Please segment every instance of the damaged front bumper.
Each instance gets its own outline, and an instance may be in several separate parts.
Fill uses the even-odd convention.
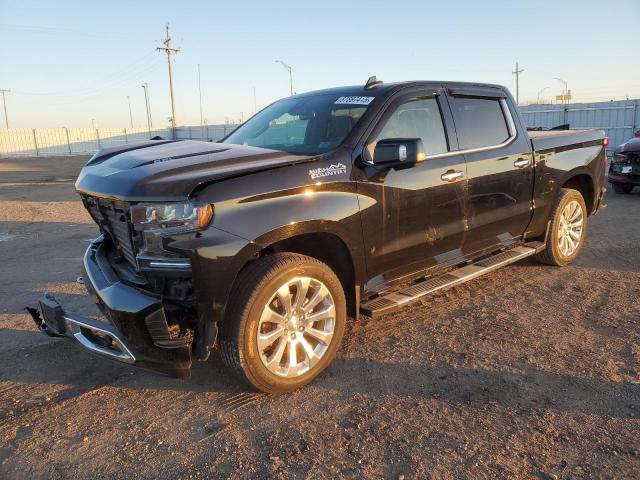
[[[38,309],[28,309],[41,331],[50,336],[73,339],[92,352],[110,359],[179,377],[188,377],[191,365],[190,346],[185,337],[171,338],[161,298],[151,293],[147,293],[123,283],[110,266],[107,257],[108,241],[102,236],[91,243],[85,254],[83,264],[85,285],[104,315],[104,319],[93,319],[65,311],[52,295],[46,293],[39,302]]]

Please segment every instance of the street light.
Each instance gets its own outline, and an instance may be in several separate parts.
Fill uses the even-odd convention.
[[[150,109],[150,104],[148,92],[148,83],[145,82],[145,83],[140,86],[144,89],[145,95],[145,101],[147,118],[148,128],[149,133],[151,132],[152,124]]]
[[[131,107],[130,96],[127,96],[128,104],[129,107],[130,121],[131,128],[133,128],[132,112]]]
[[[537,96],[537,102],[535,103],[539,104],[540,102],[540,94],[549,89],[550,87],[548,86],[538,91]]]
[[[553,79],[558,81],[564,84],[564,88],[563,97],[568,104],[568,100],[566,100],[566,96],[568,93],[568,82],[562,79],[557,77],[553,77]]]
[[[280,60],[275,60],[275,63],[279,63],[289,72],[290,82],[290,95],[293,95],[293,91],[292,74],[292,67],[285,63],[284,61]]]

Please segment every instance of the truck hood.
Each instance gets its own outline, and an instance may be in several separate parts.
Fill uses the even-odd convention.
[[[180,141],[148,141],[101,150],[93,156],[80,173],[75,185],[76,189],[79,193],[102,197],[114,198],[131,201],[158,201],[185,200],[197,186],[220,179],[312,160],[312,156],[294,155],[274,150],[245,146],[197,141],[182,140]]]

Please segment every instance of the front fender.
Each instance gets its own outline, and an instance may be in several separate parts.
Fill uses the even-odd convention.
[[[223,318],[233,285],[241,269],[263,249],[283,240],[304,234],[323,233],[335,235],[345,244],[351,255],[357,284],[365,277],[360,217],[360,199],[348,181],[302,187],[226,201],[216,202],[213,222],[197,241],[193,273],[199,308],[205,318],[217,322]],[[186,244],[172,244],[173,248],[187,247]]]
[[[359,213],[363,202],[370,200],[358,195],[353,184],[349,182],[337,182],[335,183],[319,184],[266,194],[257,195],[230,202],[216,203],[216,213],[214,217],[214,226],[251,241],[263,248],[279,241],[299,235],[313,233],[327,233],[335,235],[341,239],[350,251],[357,276],[363,266],[361,222]]]

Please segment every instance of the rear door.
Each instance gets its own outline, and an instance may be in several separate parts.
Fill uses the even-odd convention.
[[[426,151],[426,160],[407,168],[391,168],[365,164],[358,186],[368,273],[370,280],[364,288],[377,290],[376,286],[384,286],[386,282],[436,264],[447,265],[460,259],[464,232],[465,188],[465,164],[463,155],[455,153],[457,146],[450,112],[441,88],[433,89],[412,89],[395,97],[385,109],[382,116],[367,135],[365,143],[371,155],[378,140],[390,138],[421,138]]]
[[[532,212],[533,168],[533,158],[528,135],[519,135],[515,121],[510,109],[514,108],[512,102],[501,89],[489,87],[449,89],[449,98],[459,143],[466,159],[468,184],[468,209],[467,213],[468,231],[462,249],[468,257],[482,251],[508,245],[516,241],[524,232],[530,220]]]

